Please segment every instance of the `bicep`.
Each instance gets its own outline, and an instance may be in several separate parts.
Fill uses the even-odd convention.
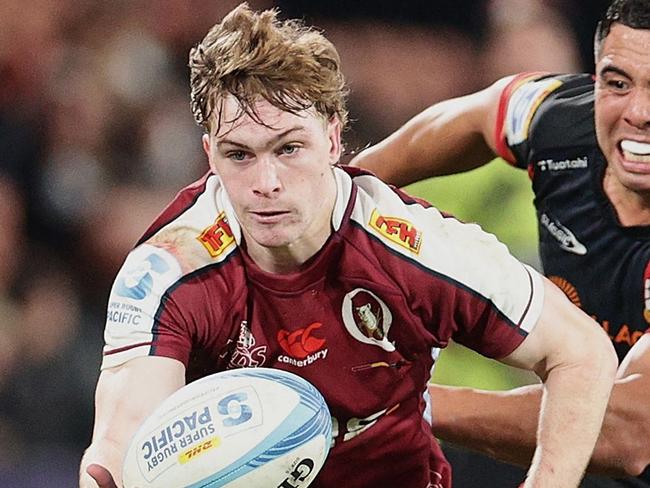
[[[540,315],[534,327],[520,345],[502,361],[513,366],[528,369],[533,369],[541,376],[553,368],[573,359],[577,359],[587,354],[591,341],[601,342],[607,339],[597,323],[590,318],[581,310],[572,304],[560,290],[544,277],[544,304]]]
[[[395,132],[381,142],[363,151],[352,160],[351,165],[368,169],[390,183],[402,186],[425,178],[467,171],[485,164],[494,158],[495,149],[494,137],[501,91],[510,79],[503,79],[481,91],[468,95],[439,102],[416,115]]]
[[[401,130],[404,134],[401,138],[408,142],[404,147],[409,149],[408,160],[413,161],[428,160],[437,165],[436,174],[450,174],[473,169],[493,159],[496,152],[495,136],[501,95],[510,78],[504,78],[482,90],[471,94],[441,102],[430,107],[407,123]]]

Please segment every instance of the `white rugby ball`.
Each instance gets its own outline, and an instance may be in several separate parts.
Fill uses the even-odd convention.
[[[329,451],[331,434],[331,417],[324,399],[314,386],[301,377],[285,371],[267,368],[252,368],[226,371],[207,376],[183,387],[166,399],[145,421],[133,437],[123,465],[123,483],[125,488],[270,488],[302,488],[309,485],[323,465]]]

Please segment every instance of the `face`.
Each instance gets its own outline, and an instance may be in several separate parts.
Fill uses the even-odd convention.
[[[204,135],[203,142],[212,170],[219,175],[229,196],[240,223],[249,254],[257,261],[260,256],[277,256],[301,264],[319,250],[331,233],[331,216],[336,196],[336,188],[332,167],[340,157],[340,126],[337,119],[328,121],[314,111],[308,110],[296,115],[280,110],[262,99],[256,104],[257,112],[267,126],[262,125],[246,115],[233,122],[225,122],[216,134]],[[225,101],[221,120],[230,121],[238,114],[238,106],[233,97]]]
[[[608,167],[616,183],[626,191],[641,193],[650,192],[650,30],[642,29],[633,29],[620,24],[614,24],[601,48],[596,66],[595,111],[596,132],[599,144],[608,162]]]

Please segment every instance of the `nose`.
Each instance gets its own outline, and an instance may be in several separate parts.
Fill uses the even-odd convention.
[[[628,101],[624,114],[624,118],[627,123],[636,128],[646,130],[650,129],[650,88],[637,88],[634,94]]]
[[[256,195],[261,196],[269,197],[279,194],[281,187],[281,183],[277,166],[271,157],[261,158],[252,170],[256,173],[254,177],[253,191]]]

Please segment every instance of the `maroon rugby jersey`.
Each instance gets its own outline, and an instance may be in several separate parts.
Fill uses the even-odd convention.
[[[110,368],[136,357],[154,355],[175,358],[187,366],[187,380],[230,368],[263,366],[288,370],[309,379],[325,397],[333,417],[334,446],[323,469],[312,486],[319,488],[405,487],[409,488],[450,487],[450,469],[429,429],[427,385],[437,353],[451,338],[489,357],[500,358],[512,352],[536,323],[544,299],[540,275],[514,259],[503,245],[474,225],[464,224],[358,170],[335,168],[337,199],[332,218],[333,233],[320,252],[295,273],[279,275],[260,270],[240,245],[240,228],[218,176],[210,174],[178,195],[129,255],[113,286],[109,306],[102,368]]]

